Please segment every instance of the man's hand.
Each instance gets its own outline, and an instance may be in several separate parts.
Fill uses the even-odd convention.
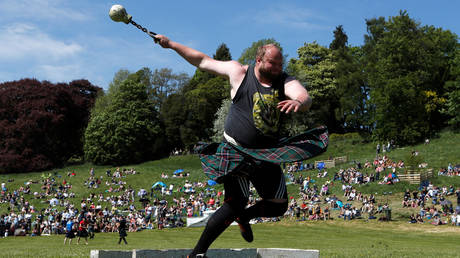
[[[170,47],[170,42],[169,38],[163,35],[159,35],[159,34],[154,36],[155,38],[155,42],[157,43],[164,48],[170,48],[171,46]]]
[[[280,102],[279,102],[277,106],[278,110],[279,108],[281,112],[285,112],[287,114],[292,111],[294,112],[298,112],[302,105],[302,104],[300,101],[296,100],[284,100]]]

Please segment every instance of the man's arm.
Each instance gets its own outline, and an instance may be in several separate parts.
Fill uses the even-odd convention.
[[[244,66],[239,63],[235,61],[224,61],[216,60],[201,52],[179,43],[170,40],[166,36],[160,35],[155,36],[157,42],[164,48],[169,48],[173,50],[183,57],[186,61],[200,69],[229,79],[233,91],[235,87],[238,87],[241,83],[244,77],[246,70]]]
[[[282,101],[278,103],[278,108],[280,108],[282,112],[290,113],[291,111],[296,112],[300,111],[304,112],[309,110],[312,104],[312,100],[307,90],[302,86],[298,80],[292,80],[285,84],[285,95],[290,99]]]

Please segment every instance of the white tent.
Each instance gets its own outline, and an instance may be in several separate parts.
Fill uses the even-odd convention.
[[[203,216],[201,217],[195,217],[187,218],[187,224],[186,222],[187,227],[204,227],[206,224],[209,218],[215,211],[216,210],[207,210],[203,212]],[[234,222],[230,225],[238,225],[236,224],[238,223]]]

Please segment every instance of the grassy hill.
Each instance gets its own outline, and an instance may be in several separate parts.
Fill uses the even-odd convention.
[[[51,175],[59,184],[64,180],[73,185],[71,191],[75,193],[75,198],[71,200],[78,206],[82,198],[88,197],[90,193],[109,195],[117,194],[105,192],[109,188],[103,183],[109,178],[105,175],[107,170],[115,171],[116,167],[104,166],[95,166],[86,163],[48,171],[22,174],[0,174],[0,183],[4,182],[10,191],[25,185],[28,181],[39,182],[30,184],[32,193],[41,191],[41,181],[44,175]],[[199,159],[194,154],[184,156],[174,156],[169,158],[137,164],[122,166],[121,168],[129,169],[133,168],[139,173],[135,175],[127,175],[123,180],[136,190],[143,188],[149,190],[155,182],[161,181],[168,185],[174,184],[176,188],[184,184],[186,180],[194,182],[207,180],[202,171]],[[440,167],[447,167],[448,163],[460,164],[460,135],[447,131],[441,133],[438,138],[432,139],[430,143],[407,147],[398,148],[386,153],[391,160],[405,160],[410,153],[414,150],[418,151],[430,168],[436,172],[431,181],[436,185],[453,185],[460,188],[460,179],[436,175]],[[316,170],[298,172],[305,176],[309,175],[317,180],[316,184],[320,186],[324,181],[332,179],[333,174],[341,168],[354,167],[354,161],[361,162],[372,161],[375,156],[375,143],[365,143],[358,135],[353,134],[349,135],[332,135],[328,151],[306,162],[313,163],[317,160],[322,160],[330,157],[347,156],[349,162],[328,170],[328,178],[316,179]],[[403,182],[393,185],[381,185],[374,183],[361,186],[356,186],[358,190],[366,194],[374,193],[382,194],[391,192],[396,197],[406,189],[415,189],[419,186]],[[103,185],[98,189],[90,189],[83,184],[90,176],[89,172],[92,166],[95,170],[95,176],[102,177]],[[178,169],[183,169],[191,175],[186,178],[172,178],[173,172]],[[36,200],[28,197],[32,205],[39,209],[47,206],[44,199]],[[288,185],[289,196],[298,197],[298,185]],[[332,192],[338,195],[342,194],[340,183],[332,187]],[[7,212],[8,204],[0,204],[0,214]],[[166,199],[170,199],[174,196],[178,196],[182,194],[177,192]],[[161,178],[162,173],[168,174],[168,179]],[[68,172],[74,172],[76,176],[68,176]],[[222,185],[216,185],[215,189],[222,189]],[[373,172],[368,169],[363,172]]]
[[[376,194],[378,202],[389,202],[393,212],[393,222],[384,222],[361,220],[347,222],[337,219],[326,222],[298,222],[293,219],[287,219],[277,223],[267,223],[255,225],[255,234],[256,240],[252,245],[242,241],[236,228],[230,228],[211,248],[236,248],[275,247],[317,249],[326,257],[413,257],[422,255],[432,257],[454,257],[459,253],[460,249],[455,243],[460,240],[458,228],[452,226],[414,225],[407,224],[408,215],[419,210],[415,209],[402,208],[401,202],[404,189],[415,189],[419,186],[401,182],[394,185],[381,185],[374,183],[355,187],[365,194]],[[89,247],[77,246],[61,248],[63,236],[57,236],[33,238],[5,238],[0,241],[11,247],[6,253],[5,257],[44,256],[88,256],[90,249],[192,248],[202,229],[192,228],[157,230],[130,233],[128,239],[130,246],[119,246],[115,244],[117,235],[108,233],[98,234]],[[108,166],[94,166],[90,164],[79,164],[49,171],[23,174],[0,174],[0,183],[5,182],[9,191],[17,189],[29,182],[38,182],[30,184],[32,193],[40,191],[42,176],[51,175],[59,184],[64,180],[71,184],[76,197],[70,200],[78,207],[82,199],[88,197],[90,193],[109,195],[118,195],[107,191],[109,187],[104,184],[107,179],[106,172],[109,168],[112,172],[117,168]],[[123,180],[136,190],[142,188],[149,189],[157,180],[169,184],[174,184],[176,188],[183,185],[186,180],[194,182],[207,180],[202,171],[198,157],[192,155],[171,157],[166,159],[120,167],[128,169],[134,168],[138,173],[134,175],[127,175]],[[460,164],[460,134],[445,131],[428,143],[409,147],[397,148],[386,154],[393,160],[405,160],[413,150],[418,151],[430,168],[434,169],[435,175],[431,180],[435,186],[451,185],[460,188],[460,179],[436,175],[439,168],[446,167],[449,163]],[[354,166],[354,160],[363,163],[367,160],[372,161],[375,156],[375,143],[366,143],[357,135],[333,135],[327,152],[309,161],[321,160],[339,156],[347,156],[350,162],[328,170],[328,178],[316,178],[316,170],[297,172],[315,179],[319,188],[325,180],[332,180],[332,176],[340,169]],[[94,167],[96,176],[103,179],[101,187],[97,189],[90,189],[83,183],[88,179],[90,168]],[[25,195],[26,199],[39,210],[47,207],[48,199],[34,199],[32,195]],[[299,195],[299,185],[289,184],[288,189],[289,195],[296,199]],[[191,175],[186,178],[172,178],[173,172],[178,169],[183,169]],[[337,181],[330,191],[338,196],[342,196],[341,184]],[[9,205],[4,203],[0,205],[0,214],[7,213]],[[174,196],[180,196],[184,193],[176,192],[171,196],[164,197],[169,200]],[[273,239],[272,235],[282,235],[282,238]],[[161,178],[162,173],[168,174],[169,178]],[[222,189],[222,185],[215,185],[216,190]],[[136,207],[140,208],[141,204],[136,200]],[[160,192],[156,191],[155,195],[160,198]],[[68,176],[73,171],[76,176]],[[457,201],[450,197],[454,205]],[[333,218],[338,214],[332,213]],[[109,207],[107,203],[102,204]]]

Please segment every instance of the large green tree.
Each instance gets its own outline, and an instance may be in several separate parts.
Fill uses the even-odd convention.
[[[137,163],[165,155],[163,147],[164,140],[158,114],[153,103],[148,94],[148,85],[147,83],[149,75],[145,70],[141,70],[136,73],[131,74],[125,80],[120,83],[116,92],[114,92],[109,105],[98,113],[92,115],[91,120],[85,132],[85,145],[84,147],[86,160],[90,161],[96,164],[104,164],[119,165],[124,164]]]
[[[26,172],[44,170],[63,166],[71,156],[83,156],[83,133],[88,123],[91,109],[98,94],[102,89],[94,86],[86,80],[76,80],[69,83],[61,83],[55,84],[45,81],[40,82],[34,79],[24,79],[17,81],[0,83],[0,173]]]
[[[439,111],[445,101],[443,98],[445,81],[448,74],[448,63],[456,42],[456,36],[449,32],[429,26],[424,26],[410,18],[406,11],[401,11],[398,16],[391,17],[387,20],[382,18],[367,20],[368,32],[365,39],[366,69],[370,88],[370,101],[373,107],[372,121],[374,125],[373,135],[380,140],[387,140],[394,139],[400,144],[412,144],[418,142],[431,135],[444,124]]]

